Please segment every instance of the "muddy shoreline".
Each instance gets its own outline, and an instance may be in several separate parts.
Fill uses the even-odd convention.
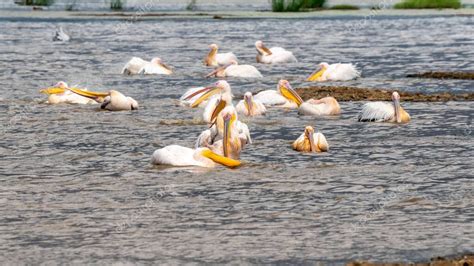
[[[391,100],[391,95],[394,90],[370,88],[362,88],[347,86],[313,86],[311,87],[303,87],[295,89],[300,96],[305,100],[313,98],[320,98],[330,96],[334,97],[339,101],[387,101]],[[448,92],[437,93],[429,94],[416,92],[410,92],[398,91],[402,101],[425,102],[435,102],[458,101],[474,101],[474,93],[464,93],[456,94]]]
[[[377,263],[366,261],[356,261],[347,263],[346,266],[403,266],[407,265],[426,266],[474,266],[474,255],[464,255],[462,256],[453,257],[447,258],[440,257],[432,258],[429,262],[413,263],[403,263],[399,262],[387,263]]]
[[[474,72],[454,72],[434,71],[431,71],[427,72],[412,74],[407,75],[407,77],[412,78],[423,78],[442,79],[457,79],[470,80],[474,80]]]

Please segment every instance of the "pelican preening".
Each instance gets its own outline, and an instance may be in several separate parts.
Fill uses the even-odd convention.
[[[133,57],[123,68],[121,73],[126,75],[147,74],[160,74],[169,75],[173,73],[172,68],[163,63],[161,59],[157,57],[153,58],[150,62],[142,59],[138,57]]]
[[[262,41],[258,40],[255,44],[257,51],[257,55],[256,59],[258,63],[269,64],[282,63],[286,63],[297,62],[297,60],[293,54],[292,52],[288,51],[283,48],[279,47],[273,47],[269,49],[264,45]]]
[[[266,108],[262,102],[253,99],[253,96],[251,92],[246,92],[244,95],[244,99],[238,102],[237,106],[236,104],[236,109],[238,113],[241,113],[247,116],[257,116],[264,115],[266,111]]]
[[[62,42],[66,42],[70,40],[70,39],[69,35],[64,32],[62,28],[63,27],[59,27],[56,31],[54,36],[53,37],[53,41]]]
[[[259,93],[255,95],[254,99],[259,101],[266,106],[274,106],[286,108],[296,108],[301,105],[303,101],[299,95],[294,91],[290,84],[287,80],[280,80],[277,86],[277,90],[266,90]]]
[[[79,95],[92,99],[101,104],[101,109],[112,111],[138,110],[138,103],[132,98],[126,96],[119,92],[115,90],[111,90],[108,92],[94,92],[72,88],[69,88],[69,90]]]
[[[231,60],[230,63],[220,67],[218,67],[213,71],[207,75],[206,76],[206,77],[210,77],[214,76],[219,78],[228,77],[252,78],[263,78],[262,74],[258,71],[258,69],[251,65],[238,65],[238,62],[234,60]]]
[[[363,122],[383,122],[402,123],[406,123],[410,121],[410,115],[401,107],[400,102],[400,95],[396,91],[392,93],[392,103],[386,102],[374,102],[366,103],[363,107],[361,111],[358,116],[358,121]]]
[[[325,152],[329,150],[329,146],[325,137],[321,132],[315,133],[313,127],[309,126],[306,126],[304,133],[299,136],[297,140],[294,141],[292,145],[293,149],[298,151],[305,152]]]
[[[40,92],[48,95],[47,103],[52,104],[66,103],[73,104],[91,104],[95,103],[95,101],[85,97],[76,94],[69,90],[69,88],[66,82],[60,81],[55,86],[40,90]]]
[[[236,56],[231,52],[227,53],[218,53],[218,49],[219,49],[217,44],[212,44],[209,46],[211,50],[205,58],[203,63],[207,66],[212,66],[216,67],[222,65],[226,65],[230,63],[232,62],[230,61],[238,61]]]
[[[155,151],[152,156],[152,163],[159,165],[184,166],[195,166],[206,167],[211,168],[216,166],[216,163],[229,167],[236,167],[240,165],[240,161],[225,157],[220,155],[213,152],[208,148],[203,148],[193,149],[177,145],[170,145]]]
[[[325,97],[318,100],[316,99],[311,99],[303,103],[299,106],[298,113],[302,115],[311,115],[315,116],[330,115],[336,115],[340,114],[340,107],[338,101],[333,97]]]
[[[339,63],[330,65],[325,62],[319,64],[317,69],[307,78],[307,81],[346,81],[355,79],[360,77],[360,73],[353,64],[343,64]]]

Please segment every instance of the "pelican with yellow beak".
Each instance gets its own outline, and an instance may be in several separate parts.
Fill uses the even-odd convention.
[[[247,116],[257,116],[264,115],[266,111],[266,106],[265,108],[264,104],[257,100],[254,100],[251,92],[246,92],[244,95],[244,99],[238,102],[237,106],[236,104],[236,109],[238,113],[241,113]]]
[[[339,102],[333,97],[326,97],[319,99],[311,99],[303,103],[299,106],[298,113],[302,115],[322,116],[327,115],[337,115],[341,113]]]
[[[296,139],[292,145],[294,150],[302,152],[325,152],[329,150],[329,146],[325,137],[321,132],[315,133],[313,127],[309,126],[306,126],[304,133],[299,136],[297,140]]]
[[[73,88],[69,88],[69,90],[81,96],[86,97],[92,99],[101,104],[101,109],[112,111],[138,110],[138,103],[133,98],[125,96],[121,93],[115,90],[111,90],[108,92],[94,92]]]
[[[411,119],[409,114],[401,107],[400,102],[400,94],[396,91],[392,93],[392,103],[384,102],[372,102],[366,103],[363,107],[362,111],[358,114],[358,122],[381,122],[404,123],[408,123]]]
[[[288,63],[297,62],[297,60],[293,53],[284,49],[285,48],[277,47],[267,48],[262,41],[258,40],[255,44],[257,51],[257,55],[256,59],[258,63],[268,64],[283,63]]]
[[[155,151],[152,156],[152,164],[159,165],[182,166],[195,166],[211,168],[215,167],[218,164],[231,168],[239,166],[242,162],[215,153],[208,148],[203,148],[193,149],[177,145],[170,145]]]
[[[286,108],[290,108],[292,109],[297,108],[304,102],[301,98],[291,86],[287,80],[280,80],[277,86],[277,90],[266,90],[259,93],[255,95],[254,99],[259,101],[266,106],[273,106]]]
[[[355,65],[351,64],[340,64],[342,63],[328,65],[328,63],[324,62],[319,64],[317,69],[307,78],[307,81],[316,81],[320,82],[325,81],[346,81],[356,79],[361,76],[360,72],[356,69]]]
[[[262,74],[258,71],[258,69],[251,65],[238,65],[238,61],[232,60],[231,62],[223,66],[217,68],[206,76],[207,77],[212,77],[214,76],[220,78],[228,77],[251,78],[263,78]]]
[[[215,67],[229,64],[232,61],[238,61],[236,56],[231,52],[227,53],[218,53],[219,48],[217,44],[212,44],[209,46],[211,50],[205,58],[203,63],[207,66],[211,66]]]
[[[130,75],[143,74],[160,74],[169,75],[173,73],[172,68],[167,65],[163,63],[161,59],[157,57],[153,58],[150,62],[144,60],[138,57],[133,57],[124,67],[122,70],[122,74]]]
[[[69,88],[66,82],[60,81],[55,86],[40,90],[40,92],[48,95],[47,103],[52,104],[66,103],[71,104],[93,104],[97,102],[88,98],[76,94],[69,90]]]

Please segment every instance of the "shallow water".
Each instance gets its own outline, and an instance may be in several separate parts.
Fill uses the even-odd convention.
[[[23,262],[32,264],[45,263],[205,263],[243,262],[252,263],[339,263],[359,258],[381,261],[420,261],[433,257],[474,251],[473,214],[473,103],[469,102],[421,103],[401,102],[414,119],[407,125],[357,123],[355,118],[363,102],[341,102],[342,116],[334,118],[299,117],[296,112],[271,109],[265,118],[246,119],[254,141],[242,154],[243,166],[233,170],[222,168],[211,169],[158,167],[150,165],[150,157],[155,149],[171,144],[192,146],[196,137],[207,126],[196,122],[201,112],[180,107],[176,100],[188,87],[212,83],[202,77],[209,71],[200,64],[210,42],[220,43],[223,51],[232,50],[244,62],[254,64],[255,50],[253,44],[258,39],[292,50],[301,62],[295,64],[258,67],[266,78],[259,80],[229,80],[235,95],[274,87],[279,78],[288,78],[295,87],[310,85],[303,80],[320,61],[357,63],[364,77],[344,84],[414,91],[438,92],[442,91],[473,92],[473,81],[412,79],[405,78],[405,74],[431,70],[473,71],[473,17],[447,17],[375,17],[354,32],[347,31],[348,26],[361,20],[342,17],[297,20],[209,19],[163,19],[120,26],[123,22],[107,20],[59,20],[1,19],[0,42],[1,127],[0,152],[0,260],[8,265]],[[141,108],[134,112],[99,112],[96,106],[46,105],[38,90],[60,81],[96,90],[116,89],[138,100]],[[158,56],[176,68],[176,75],[126,77],[118,74],[131,55],[147,58]],[[331,147],[328,153],[311,155],[294,152],[289,145],[303,130],[305,125],[312,125],[325,134]],[[50,41],[54,28],[61,24],[73,38],[68,44],[57,44]]]

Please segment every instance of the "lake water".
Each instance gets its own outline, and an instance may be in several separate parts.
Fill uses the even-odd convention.
[[[199,263],[315,263],[340,264],[352,259],[369,259],[377,261],[422,261],[434,257],[474,252],[473,129],[474,104],[470,102],[420,103],[402,102],[402,106],[411,114],[412,121],[405,125],[358,123],[356,117],[364,102],[341,102],[342,114],[335,118],[299,117],[295,111],[271,109],[264,118],[242,119],[249,125],[254,142],[241,153],[243,167],[232,170],[221,167],[214,169],[157,167],[149,163],[154,149],[173,144],[192,147],[199,133],[207,127],[199,121],[201,110],[180,107],[177,100],[188,87],[209,85],[213,80],[203,78],[209,70],[201,65],[210,43],[218,43],[224,51],[233,51],[243,63],[255,64],[265,77],[260,80],[229,79],[234,94],[240,97],[244,92],[275,88],[279,79],[286,78],[296,87],[310,86],[304,79],[320,61],[357,63],[363,74],[361,79],[345,83],[333,82],[327,84],[361,86],[425,92],[473,92],[473,81],[408,79],[405,74],[433,70],[474,71],[474,23],[471,16],[401,17],[376,16],[367,21],[352,17],[332,17],[316,19],[226,19],[222,20],[185,18],[163,19],[126,24],[117,20],[2,18],[0,22],[0,134],[0,261],[4,264],[98,263],[102,264]],[[60,81],[94,90],[116,89],[138,100],[141,108],[133,112],[104,112],[91,105],[46,105],[39,90]],[[173,76],[121,76],[119,71],[133,55],[148,59],[157,56],[176,68]],[[281,46],[293,51],[299,63],[269,66],[256,65],[254,42],[259,39],[265,40],[269,46]],[[331,150],[323,154],[299,154],[289,146],[303,131],[307,124],[326,134]],[[68,44],[51,43],[54,29],[61,24],[73,38]]]

